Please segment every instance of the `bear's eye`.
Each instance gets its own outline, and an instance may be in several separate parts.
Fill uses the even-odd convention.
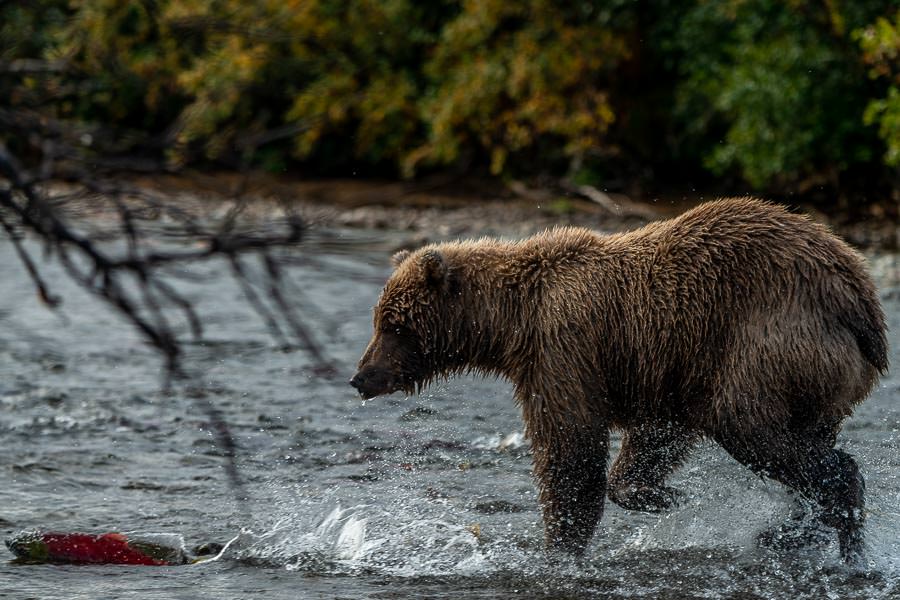
[[[382,329],[382,333],[392,334],[398,337],[408,338],[409,337],[413,337],[413,332],[407,327],[403,325],[395,324],[385,324]]]

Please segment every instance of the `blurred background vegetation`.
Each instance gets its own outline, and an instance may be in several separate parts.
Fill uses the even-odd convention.
[[[47,153],[46,136],[78,132],[67,151],[91,151],[97,156],[140,158],[163,167],[250,168],[325,176],[419,177],[441,171],[512,179],[538,175],[637,194],[670,187],[836,198],[845,204],[896,201],[900,143],[900,3],[886,0],[521,0],[79,0],[32,0],[0,4],[0,137],[22,155]]]

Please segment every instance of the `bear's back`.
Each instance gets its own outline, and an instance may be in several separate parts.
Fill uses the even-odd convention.
[[[691,296],[691,292],[725,295],[738,294],[737,300],[777,304],[785,296],[797,293],[818,293],[824,301],[829,294],[857,294],[874,289],[861,256],[826,228],[803,215],[793,214],[780,206],[749,198],[737,198],[705,203],[669,221],[661,221],[623,236],[619,243],[640,247],[653,255],[651,269],[648,276],[656,288],[672,286],[672,293]]]
[[[762,396],[779,396],[785,403],[780,409],[790,414],[789,389],[803,389],[807,400],[829,404],[841,415],[864,397],[874,380],[875,369],[884,369],[887,363],[882,310],[862,257],[823,226],[778,206],[745,197],[703,204],[677,218],[649,228],[643,233],[653,241],[654,261],[648,276],[650,287],[647,300],[658,328],[650,333],[649,346],[661,345],[686,383],[708,380],[723,388],[711,393],[730,403],[755,402]],[[769,410],[776,412],[775,400],[769,400]],[[714,377],[708,369],[717,364]]]
[[[673,219],[657,222],[627,233],[599,237],[585,230],[557,229],[536,240],[537,245],[581,251],[580,258],[542,264],[546,281],[563,281],[565,286],[548,285],[544,297],[548,321],[554,318],[550,309],[564,306],[569,330],[590,332],[601,353],[594,359],[607,370],[606,387],[614,396],[654,398],[707,394],[729,404],[768,394],[779,395],[785,403],[778,409],[790,413],[786,387],[801,387],[824,403],[829,391],[848,388],[835,396],[835,411],[842,414],[865,395],[874,380],[874,370],[887,367],[883,318],[877,296],[862,257],[825,227],[779,206],[745,197],[705,203]],[[775,373],[786,373],[786,380],[776,380]],[[567,253],[556,250],[551,255],[564,258]]]

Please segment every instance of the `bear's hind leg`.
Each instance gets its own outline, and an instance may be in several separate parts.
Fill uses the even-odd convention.
[[[810,500],[802,495],[797,494],[793,496],[794,507],[787,519],[764,530],[757,535],[757,544],[762,547],[778,551],[795,551],[811,547],[824,548],[832,540],[832,531],[818,519],[821,512],[817,505],[813,507]]]
[[[814,436],[802,434],[761,430],[747,435],[717,435],[716,440],[737,460],[759,474],[769,477],[786,485],[818,503],[822,511],[820,518],[823,523],[837,530],[841,556],[847,562],[852,562],[863,555],[864,498],[865,482],[853,458],[844,451],[828,447]]]
[[[608,497],[624,509],[651,512],[657,512],[673,508],[677,499],[677,491],[664,485],[666,477],[680,466],[693,446],[696,436],[691,432],[675,424],[645,424],[626,431],[623,437],[621,450],[610,472]]]
[[[821,511],[815,501],[791,489],[794,506],[788,519],[765,530],[757,536],[757,541],[760,546],[779,551],[795,551],[803,548],[816,547],[823,548],[831,541],[831,529],[821,521]],[[834,447],[841,424],[840,420],[831,423],[825,423],[811,430],[805,431],[803,435],[808,435],[822,448],[829,449]]]

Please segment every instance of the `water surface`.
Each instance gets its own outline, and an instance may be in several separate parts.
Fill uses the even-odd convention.
[[[294,253],[302,261],[289,272],[313,332],[340,370],[333,379],[314,375],[309,356],[274,342],[219,262],[197,266],[202,281],[174,283],[196,300],[208,324],[207,339],[187,345],[188,366],[198,374],[199,389],[160,392],[160,360],[126,323],[68,282],[53,265],[44,267],[55,292],[66,298],[59,315],[41,307],[9,244],[0,242],[0,429],[3,445],[0,527],[6,536],[23,529],[181,533],[187,545],[238,538],[219,561],[187,567],[41,566],[0,563],[0,598],[674,598],[884,598],[900,596],[900,501],[898,381],[891,373],[847,425],[839,443],[857,456],[868,482],[870,569],[867,578],[849,572],[838,562],[836,545],[785,555],[756,548],[756,533],[786,517],[793,504],[781,486],[756,478],[713,445],[701,446],[672,482],[685,493],[684,505],[665,515],[632,514],[608,503],[606,515],[584,560],[549,563],[541,550],[542,531],[527,446],[508,382],[467,377],[436,385],[419,398],[393,396],[361,403],[346,383],[371,333],[370,309],[389,270],[388,259],[396,240],[363,232],[336,231],[316,236]],[[223,411],[240,446],[240,468],[249,498],[237,503],[222,469],[223,459],[196,399],[200,393]],[[893,257],[876,257],[892,332],[900,331]]]

